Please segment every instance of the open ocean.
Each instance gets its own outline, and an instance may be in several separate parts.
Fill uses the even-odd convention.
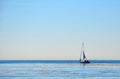
[[[78,60],[0,60],[0,79],[120,79],[120,60],[91,60],[91,63],[89,64],[80,64]]]

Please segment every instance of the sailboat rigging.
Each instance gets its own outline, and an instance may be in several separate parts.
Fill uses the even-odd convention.
[[[84,43],[82,43],[82,47],[80,57],[80,63],[90,63],[89,59],[88,61],[87,58],[84,51]]]

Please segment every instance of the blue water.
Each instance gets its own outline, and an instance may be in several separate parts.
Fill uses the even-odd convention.
[[[91,63],[89,64],[80,64],[78,60],[0,60],[0,79],[120,79],[120,60],[91,60]]]
[[[79,60],[0,60],[0,64],[3,63],[79,63]],[[120,60],[90,60],[91,63],[118,63],[119,65],[120,61]]]

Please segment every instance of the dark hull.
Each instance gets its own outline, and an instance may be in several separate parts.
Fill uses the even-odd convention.
[[[80,63],[89,63],[91,62],[87,60],[85,61],[80,61]]]

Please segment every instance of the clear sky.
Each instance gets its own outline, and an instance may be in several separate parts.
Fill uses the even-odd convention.
[[[82,42],[86,43],[85,44],[85,52],[89,60],[90,59],[120,59],[120,0],[0,0],[0,59],[75,59],[75,60],[79,59],[81,46]]]

